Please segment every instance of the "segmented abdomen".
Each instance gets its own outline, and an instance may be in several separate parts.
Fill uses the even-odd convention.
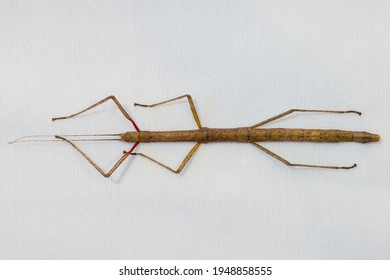
[[[278,128],[272,128],[268,129],[253,129],[251,132],[251,137],[252,142],[263,141],[283,141],[306,142],[358,142],[362,143],[373,142],[379,141],[379,135],[373,134],[366,132],[359,131],[359,132],[354,131],[336,130],[310,129],[300,129]]]

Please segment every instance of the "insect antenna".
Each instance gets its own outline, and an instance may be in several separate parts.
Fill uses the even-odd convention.
[[[64,140],[59,139],[58,136],[62,137],[66,137],[70,139],[68,140],[80,142],[83,141],[83,142],[94,141],[119,141],[123,139],[119,136],[122,134],[76,134],[74,135],[36,135],[24,136],[9,142],[7,143],[10,144],[28,142],[59,142]]]

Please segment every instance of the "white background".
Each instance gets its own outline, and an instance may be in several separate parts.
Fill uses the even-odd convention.
[[[220,272],[219,267],[246,267],[248,275],[233,275],[233,279],[255,279],[256,276],[251,276],[248,267],[257,267],[261,275],[261,266],[265,272],[269,266],[272,271],[271,275],[257,276],[266,279],[278,280],[295,279],[310,280],[314,278],[321,280],[335,279],[369,279],[388,280],[390,276],[389,260],[302,260],[181,260],[61,260],[10,260],[0,260],[2,267],[0,274],[5,279],[15,280],[24,279],[38,279],[49,280],[53,279],[53,274],[58,280],[79,279],[95,279],[99,280],[114,279],[160,279],[165,277],[150,271],[152,269],[168,269],[172,271],[175,266],[182,275],[169,277],[176,279],[213,279],[214,267],[216,267],[218,276]],[[149,276],[142,275],[139,269],[137,274],[133,271],[137,268],[149,269]],[[188,269],[202,269],[203,274],[198,272],[192,276],[188,276]],[[120,275],[120,270],[124,271],[127,267],[126,275]],[[225,279],[229,274],[223,274]]]
[[[389,1],[3,1],[0,6],[0,259],[204,259],[390,259],[389,86]],[[142,158],[131,158],[109,179],[104,178],[66,143],[38,143],[8,145],[7,142],[20,136],[33,134],[122,132],[133,129],[111,102],[82,117],[53,123],[51,118],[76,112],[109,95],[115,95],[143,130],[196,129],[186,101],[151,109],[132,106],[133,102],[148,103],[158,102],[191,92],[203,125],[209,127],[229,127],[248,126],[291,108],[360,110],[364,115],[295,114],[266,127],[333,128],[368,131],[382,135],[381,142],[368,144],[268,143],[266,147],[295,163],[342,165],[359,164],[353,170],[328,170],[288,167],[249,144],[223,143],[202,145],[183,172],[176,175]],[[141,144],[137,149],[171,166],[178,166],[192,144]],[[79,145],[107,171],[130,144],[114,142]]]

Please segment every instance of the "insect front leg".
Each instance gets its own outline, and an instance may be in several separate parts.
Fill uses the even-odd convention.
[[[122,156],[107,173],[105,172],[83,152],[80,148],[71,141],[61,136],[54,136],[57,138],[63,140],[68,143],[80,153],[89,163],[105,177],[110,177],[116,170],[127,157],[132,154],[133,150],[136,148],[139,143],[139,142],[134,143],[134,144],[130,150],[122,155]]]
[[[96,103],[81,111],[68,116],[52,118],[52,121],[71,118],[81,114],[90,110],[104,103],[109,100],[113,100],[113,101],[125,117],[126,118],[131,122],[136,130],[136,131],[140,131],[138,127],[134,121],[126,111],[116,98],[115,96],[109,96]]]

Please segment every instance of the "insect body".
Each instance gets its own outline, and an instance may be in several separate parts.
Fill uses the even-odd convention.
[[[376,142],[380,139],[379,135],[361,131],[310,129],[270,128],[258,128],[261,126],[296,112],[303,112],[346,113],[355,113],[361,116],[360,112],[351,110],[347,111],[317,110],[292,109],[256,124],[249,127],[231,128],[212,128],[202,127],[192,99],[191,95],[185,95],[155,104],[147,105],[135,103],[134,106],[149,107],[153,107],[184,98],[188,99],[189,105],[198,128],[194,130],[166,131],[141,131],[133,120],[114,96],[110,96],[77,113],[65,117],[53,118],[52,121],[71,118],[81,114],[109,100],[113,101],[125,117],[133,124],[135,131],[117,134],[75,135],[56,135],[57,141],[64,141],[70,144],[100,172],[103,176],[109,177],[129,155],[144,157],[175,173],[180,173],[195,152],[202,143],[215,142],[239,142],[250,143],[271,156],[289,166],[295,166],[319,168],[342,169],[350,169],[356,167],[356,163],[350,166],[325,166],[319,165],[297,164],[291,163],[283,158],[262,146],[257,142],[274,141],[315,142],[357,142],[361,143]],[[123,155],[111,169],[107,174],[85,154],[74,142],[77,141],[106,141],[117,140],[135,143],[129,151],[125,151]],[[196,143],[184,159],[178,168],[174,169],[142,153],[137,153],[133,152],[139,143],[145,142],[194,142]],[[69,139],[68,136],[108,136],[112,138],[98,139]],[[42,140],[24,140],[34,136],[26,136],[18,139],[10,143],[37,141]],[[42,137],[48,137],[46,134]]]
[[[129,132],[120,134],[121,140],[128,142],[197,142],[201,143],[218,142],[244,142],[248,143],[270,141],[318,142],[358,142],[362,143],[373,142],[380,140],[377,135],[365,132],[359,132],[340,130],[303,129],[277,128],[262,129],[246,128],[230,128],[226,129],[216,128],[202,128],[195,130],[190,130],[170,131],[151,131]]]

